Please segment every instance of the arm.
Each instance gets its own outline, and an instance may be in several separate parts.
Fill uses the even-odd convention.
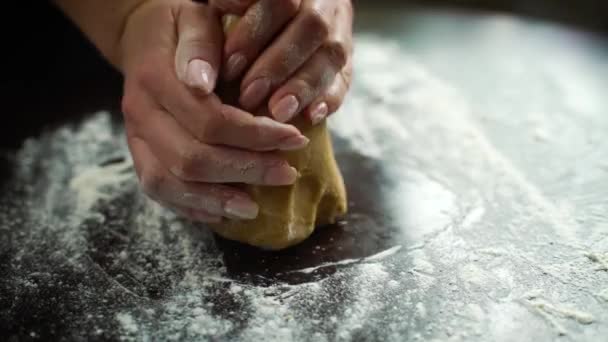
[[[111,64],[120,69],[122,54],[120,47],[122,38],[128,19],[133,12],[148,0],[123,0],[119,1],[109,0],[55,0],[56,5],[78,26],[87,37],[100,51],[103,55]]]
[[[309,142],[295,126],[278,123],[266,117],[257,117],[236,108],[224,105],[212,91],[220,64],[223,41],[222,27],[217,13],[207,5],[189,0],[54,0],[113,64],[124,74],[124,90],[122,106],[128,143],[142,188],[153,199],[194,220],[210,222],[220,221],[224,218],[251,219],[257,215],[258,207],[248,194],[229,183],[239,183],[275,186],[293,184],[298,174],[276,150],[291,150],[303,148]]]

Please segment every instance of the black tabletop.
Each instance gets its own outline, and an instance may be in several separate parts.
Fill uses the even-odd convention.
[[[350,213],[337,225],[321,228],[305,243],[281,252],[266,252],[217,238],[203,226],[184,221],[143,197],[138,190],[117,109],[120,98],[120,77],[99,60],[91,46],[70,43],[81,39],[74,29],[61,30],[65,43],[43,42],[49,49],[48,66],[31,68],[4,82],[11,90],[6,101],[12,126],[5,126],[0,163],[0,334],[11,340],[209,340],[332,341],[475,340],[602,341],[608,334],[608,105],[608,40],[600,35],[541,21],[485,12],[460,12],[397,7],[362,8],[357,23],[356,81],[345,107],[331,119],[336,155],[348,185]]]

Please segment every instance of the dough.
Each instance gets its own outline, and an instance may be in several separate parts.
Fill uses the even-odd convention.
[[[257,219],[240,221],[234,220],[226,220],[211,227],[216,233],[224,237],[266,249],[277,250],[297,244],[310,236],[316,227],[332,223],[347,210],[346,194],[342,177],[334,157],[331,141],[325,122],[313,127],[309,121],[300,116],[293,123],[311,141],[305,149],[291,152],[282,152],[288,163],[299,171],[299,176],[295,184],[290,186],[272,187],[241,185],[261,207]],[[219,85],[218,92],[224,103],[236,105],[238,96],[239,82],[231,85]],[[239,19],[231,16],[224,16],[224,28],[227,33]],[[255,114],[269,116],[267,110],[263,109]]]
[[[213,225],[212,229],[223,237],[267,249],[278,250],[297,244],[308,237],[317,226],[334,223],[337,218],[345,213],[347,208],[346,194],[342,177],[335,160],[328,130],[325,123],[313,127],[304,117],[300,117],[293,122],[310,140],[309,145],[303,150],[283,153],[289,164],[297,169],[300,175],[294,185],[277,187],[255,186],[243,185],[244,188],[260,206],[259,216],[254,220],[240,221],[232,220]],[[262,116],[267,112],[261,112]]]

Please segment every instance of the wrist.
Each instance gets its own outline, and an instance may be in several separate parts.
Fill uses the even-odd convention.
[[[135,12],[137,12],[142,5],[151,0],[126,0],[118,1],[96,0],[54,0],[54,2],[61,10],[83,33],[96,47],[103,56],[115,67],[119,67],[122,53],[120,43],[129,18]]]

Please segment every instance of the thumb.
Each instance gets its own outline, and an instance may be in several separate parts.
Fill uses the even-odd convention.
[[[190,87],[199,89],[207,94],[213,92],[216,84],[223,46],[223,34],[219,15],[204,4],[198,4],[193,2],[181,7],[177,17],[177,28],[178,40],[175,58],[176,73],[179,79]]]

